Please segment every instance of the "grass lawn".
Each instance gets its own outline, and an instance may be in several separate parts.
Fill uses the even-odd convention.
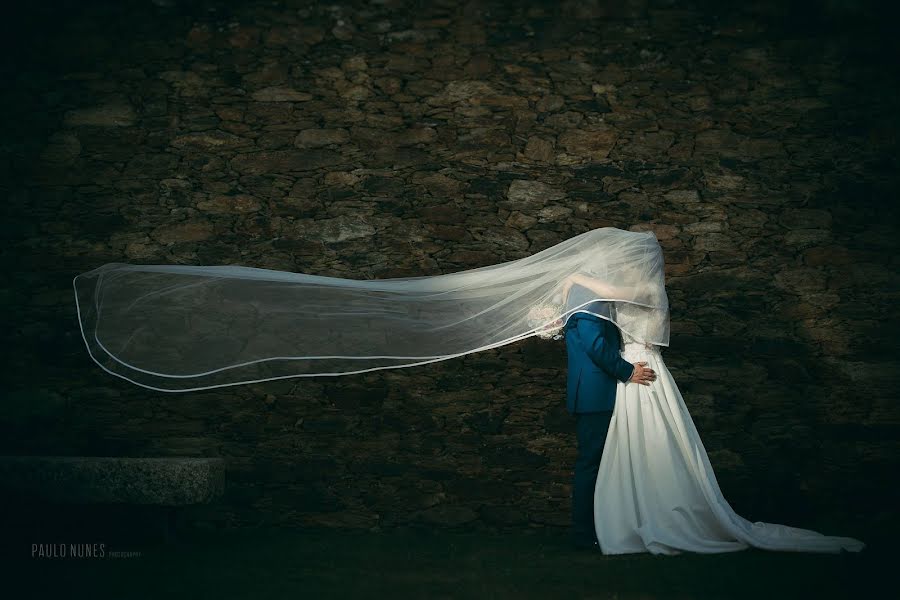
[[[4,561],[13,578],[4,578],[5,587],[20,590],[6,598],[246,598],[256,600],[268,598],[579,598],[655,599],[696,598],[886,598],[885,581],[896,582],[897,572],[889,550],[871,546],[859,554],[832,555],[748,550],[726,554],[662,556],[643,554],[610,556],[570,548],[564,533],[524,532],[509,534],[411,530],[376,533],[327,530],[255,530],[183,533],[177,543],[107,544],[105,558],[34,558],[25,546]],[[139,557],[112,558],[109,551],[139,551]]]

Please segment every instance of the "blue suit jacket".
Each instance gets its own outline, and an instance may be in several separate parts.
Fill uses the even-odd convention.
[[[621,335],[617,327],[608,320],[585,313],[576,312],[571,315],[564,326],[568,361],[567,386],[567,409],[570,414],[611,410],[615,407],[616,381],[628,382],[635,366],[620,356]]]

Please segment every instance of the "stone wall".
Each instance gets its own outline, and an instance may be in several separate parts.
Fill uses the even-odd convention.
[[[0,172],[6,185],[1,303],[7,315],[1,444],[3,453],[152,456],[222,456],[228,463],[228,488],[222,503],[193,513],[198,523],[227,526],[254,523],[376,528],[410,524],[471,527],[567,526],[571,471],[575,455],[574,422],[565,411],[565,344],[534,339],[444,362],[338,378],[304,378],[188,394],[155,393],[109,376],[89,359],[78,329],[71,278],[106,262],[243,265],[361,279],[446,273],[524,257],[594,227],[654,230],[664,248],[672,316],[671,346],[663,352],[701,434],[726,498],[746,518],[815,527],[859,537],[895,526],[897,451],[897,151],[896,76],[875,20],[843,3],[829,3],[829,12],[809,13],[807,3],[752,3],[730,13],[716,3],[630,2],[612,12],[600,3],[429,3],[159,2],[68,5],[63,14],[31,8],[16,39],[22,60],[6,67]]]

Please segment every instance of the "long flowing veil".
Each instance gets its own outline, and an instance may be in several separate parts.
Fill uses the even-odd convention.
[[[665,291],[663,255],[655,234],[608,227],[585,232],[534,254],[513,261],[442,275],[369,280],[356,280],[232,265],[214,266],[107,264],[73,278],[79,325],[90,356],[103,370],[143,387],[166,392],[182,392],[301,376],[342,375],[380,369],[406,367],[447,359],[504,345],[557,329],[570,314],[598,300],[608,301],[608,314],[602,314],[639,341],[665,346],[669,343],[669,306]]]

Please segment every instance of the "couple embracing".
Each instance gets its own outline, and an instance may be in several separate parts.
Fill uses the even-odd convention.
[[[842,550],[861,551],[866,544],[854,538],[823,535],[814,531],[775,523],[751,522],[736,514],[722,494],[703,445],[675,381],[663,361],[658,345],[641,342],[616,326],[612,316],[622,317],[610,303],[596,300],[585,303],[569,316],[564,326],[568,362],[567,409],[576,419],[577,447],[572,496],[572,540],[577,548],[599,549],[604,555],[643,552],[673,555],[685,552],[709,553],[739,551],[751,546],[771,550],[838,553]],[[592,279],[580,277],[566,288],[594,297],[603,292]]]

